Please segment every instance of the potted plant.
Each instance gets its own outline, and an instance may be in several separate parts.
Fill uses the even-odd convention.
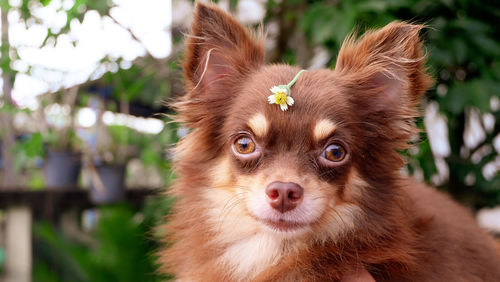
[[[42,132],[44,141],[46,145],[45,156],[43,165],[43,169],[45,184],[48,189],[60,189],[73,187],[77,187],[81,166],[81,141],[77,136],[74,129],[74,114],[76,97],[78,92],[78,87],[72,87],[62,92],[60,104],[55,101],[57,95],[55,94],[45,98],[43,110],[43,125]]]
[[[138,150],[136,145],[137,133],[129,127],[121,125],[111,125],[109,126],[97,126],[97,135],[95,148],[87,161],[87,165],[90,178],[90,197],[93,202],[99,204],[104,204],[117,202],[123,199],[125,192],[125,179],[126,167],[129,160],[136,155]]]
[[[81,153],[75,150],[75,146],[69,144],[77,142],[77,138],[73,130],[67,132],[67,134],[69,141],[65,138],[56,138],[60,135],[56,132],[50,132],[48,136],[46,136],[47,143],[43,168],[46,187],[50,189],[59,189],[64,188],[77,187],[81,166]],[[59,145],[68,141],[67,145]]]

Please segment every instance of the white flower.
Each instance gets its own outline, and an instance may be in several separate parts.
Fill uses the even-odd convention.
[[[292,106],[294,104],[294,100],[290,95],[289,90],[285,85],[282,85],[278,86],[273,86],[270,90],[273,94],[267,97],[270,104],[279,104],[282,111],[286,111],[288,108],[288,106]]]

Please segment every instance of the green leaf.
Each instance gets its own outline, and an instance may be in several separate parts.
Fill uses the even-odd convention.
[[[141,160],[145,166],[151,166],[156,164],[159,160],[158,152],[150,148],[144,148],[141,153]]]
[[[465,88],[463,83],[455,83],[449,87],[447,94],[441,99],[440,104],[440,110],[445,112],[449,112],[454,115],[457,115],[464,111],[465,105],[467,101],[467,92],[463,89]]]
[[[50,4],[51,0],[40,0],[41,4],[44,6],[48,6]]]
[[[2,267],[4,265],[6,256],[5,257],[5,252],[3,248],[1,246],[0,249],[0,267]]]
[[[32,158],[39,156],[43,156],[43,138],[41,133],[37,132],[32,135],[28,140],[28,141],[23,144],[23,147],[26,153],[27,157]]]
[[[467,58],[467,49],[468,49],[467,45],[462,38],[455,38],[451,41],[451,45],[454,57],[455,57],[455,61],[459,64],[463,64]]]
[[[33,190],[41,190],[43,189],[45,185],[45,181],[43,175],[40,171],[35,171],[37,172],[32,172],[32,174],[29,180],[28,186]]]
[[[488,81],[482,80],[474,80],[468,83],[467,91],[468,89],[467,96],[467,101],[472,105],[478,108],[482,112],[488,112],[490,107],[490,97],[492,93],[490,93],[491,87]]]
[[[477,47],[485,53],[485,55],[489,55],[500,56],[500,44],[498,43],[494,40],[486,36],[479,35],[477,36],[473,36],[472,38]]]

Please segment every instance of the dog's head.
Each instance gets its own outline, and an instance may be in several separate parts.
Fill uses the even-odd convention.
[[[184,60],[184,67],[187,94],[176,105],[180,120],[193,130],[179,144],[177,152],[180,182],[191,183],[176,191],[181,197],[196,199],[197,206],[205,208],[204,214],[216,233],[223,229],[226,238],[238,239],[249,234],[264,233],[289,238],[314,235],[318,239],[330,238],[355,227],[366,215],[383,217],[389,213],[391,202],[397,193],[391,184],[398,180],[403,161],[396,151],[403,149],[414,132],[413,118],[417,115],[416,107],[420,96],[428,87],[431,81],[424,68],[424,58],[419,33],[422,26],[399,22],[394,22],[379,30],[368,32],[358,40],[354,35],[346,39],[339,53],[335,69],[302,72],[290,89],[294,104],[286,110],[268,100],[273,86],[289,84],[301,68],[285,65],[265,65],[262,39],[249,32],[228,15],[214,7],[198,4]]]

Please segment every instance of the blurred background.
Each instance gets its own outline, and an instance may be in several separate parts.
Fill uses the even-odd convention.
[[[182,0],[0,0],[1,22],[0,69],[0,281],[153,281],[169,279],[156,274],[155,253],[162,235],[161,224],[172,200],[162,195],[176,175],[171,174],[168,150],[187,130],[169,122],[168,114],[172,114],[165,102],[182,94],[182,74],[178,61],[182,58],[184,38],[189,29],[194,2]],[[494,233],[500,234],[500,60],[500,5],[495,1],[449,0],[325,1],[232,0],[217,2],[221,7],[235,15],[239,21],[251,27],[263,25],[267,33],[267,61],[295,64],[308,69],[333,68],[338,50],[345,36],[354,28],[361,30],[382,26],[393,20],[406,20],[429,25],[423,33],[429,68],[436,81],[421,106],[422,117],[416,124],[422,131],[409,150],[402,152],[408,164],[403,173],[438,187],[475,211],[481,225]]]

